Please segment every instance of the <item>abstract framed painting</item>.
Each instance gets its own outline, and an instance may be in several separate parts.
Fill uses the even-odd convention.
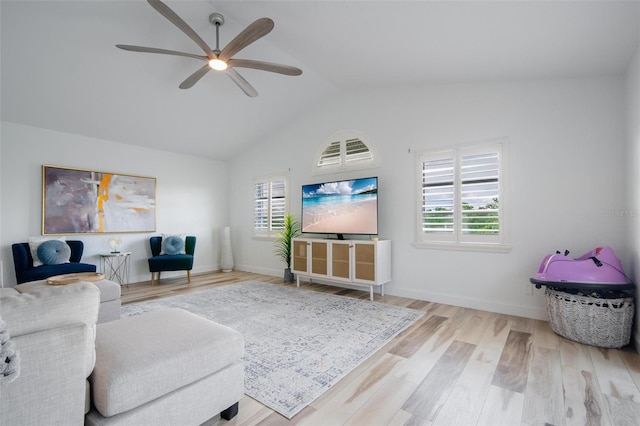
[[[42,235],[51,235],[85,233],[116,233],[139,232],[156,232],[156,178],[99,171],[66,168],[62,167],[42,165]]]

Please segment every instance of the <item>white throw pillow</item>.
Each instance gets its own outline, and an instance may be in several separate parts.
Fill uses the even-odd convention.
[[[43,265],[43,262],[39,258],[37,254],[38,249],[40,245],[46,241],[51,240],[58,240],[66,242],[66,236],[62,236],[53,238],[49,237],[30,237],[28,241],[30,251],[32,256],[33,262],[33,266],[35,267]]]

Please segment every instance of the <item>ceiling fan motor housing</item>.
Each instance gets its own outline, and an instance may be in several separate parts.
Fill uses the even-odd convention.
[[[224,18],[222,14],[213,12],[209,16],[209,22],[214,25],[221,26],[224,24]]]

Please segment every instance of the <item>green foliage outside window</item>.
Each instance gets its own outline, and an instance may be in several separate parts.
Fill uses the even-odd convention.
[[[499,220],[498,215],[499,207],[498,198],[493,198],[492,202],[480,207],[476,210],[473,206],[467,203],[462,203],[463,217],[463,233],[468,234],[481,235],[483,234],[494,235],[499,233]],[[426,232],[444,232],[453,231],[453,211],[444,207],[436,207],[435,209],[427,211],[424,215],[423,226]]]

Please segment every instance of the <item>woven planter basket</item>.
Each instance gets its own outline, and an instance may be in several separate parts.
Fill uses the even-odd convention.
[[[548,316],[552,329],[558,334],[571,340],[590,345],[608,348],[619,348],[628,344],[630,339],[634,313],[634,297],[625,297],[610,299],[597,298],[583,295],[565,293],[547,288],[545,293]]]

